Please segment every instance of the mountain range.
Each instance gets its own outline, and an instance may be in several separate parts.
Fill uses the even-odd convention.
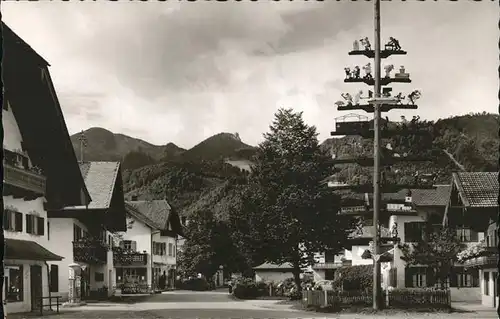
[[[120,134],[116,134],[102,128],[91,128],[83,132],[87,143],[83,150],[83,156],[86,161],[122,161],[124,186],[127,197],[135,195],[143,199],[167,199],[182,212],[186,214],[202,209],[214,209],[216,214],[223,215],[236,199],[240,180],[250,168],[252,158],[256,151],[256,147],[244,143],[237,134],[227,133],[220,133],[208,138],[188,150],[171,143],[160,145],[154,145],[139,139]],[[423,122],[422,125],[434,131],[431,141],[417,143],[405,151],[420,155],[432,149],[438,153],[433,153],[433,161],[422,164],[405,164],[398,166],[397,170],[408,172],[431,170],[440,173],[440,182],[449,182],[450,173],[455,170],[482,171],[497,171],[499,143],[498,139],[499,125],[499,116],[495,114],[478,113],[452,117],[434,122]],[[320,145],[337,157],[370,156],[374,153],[370,141],[359,137],[348,136],[340,138],[329,138]],[[360,183],[371,178],[371,169],[351,164],[339,166],[336,176],[342,179],[355,180]],[[77,156],[81,158],[80,133],[71,136]],[[396,147],[405,141],[393,140],[389,142]]]

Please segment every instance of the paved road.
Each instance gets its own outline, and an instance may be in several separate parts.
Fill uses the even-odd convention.
[[[107,318],[114,319],[124,318],[145,319],[163,319],[178,318],[182,319],[193,318],[207,319],[212,318],[222,319],[237,318],[330,318],[350,319],[373,318],[412,319],[421,319],[426,318],[431,319],[486,318],[498,318],[494,311],[488,311],[477,313],[433,314],[428,313],[416,314],[379,315],[341,314],[324,314],[294,310],[288,305],[278,304],[274,301],[264,300],[240,301],[233,300],[226,292],[189,292],[177,291],[157,295],[130,299],[123,303],[105,303],[91,304],[77,308],[64,308],[60,315],[46,315],[42,317],[13,315],[7,317],[14,319],[29,318],[52,319],[103,319]]]

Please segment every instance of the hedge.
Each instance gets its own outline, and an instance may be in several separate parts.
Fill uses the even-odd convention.
[[[354,266],[348,266],[340,267],[335,273],[335,278],[333,282],[334,288],[340,289],[346,291],[350,291],[355,290],[355,291],[372,289],[373,285],[373,265],[356,265]]]

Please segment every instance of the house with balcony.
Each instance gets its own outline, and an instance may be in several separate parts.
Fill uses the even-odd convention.
[[[50,236],[51,225],[47,213],[49,206],[56,209],[69,205],[87,205],[91,200],[80,172],[76,158],[48,68],[49,64],[6,25],[2,22],[2,30],[4,58],[2,62],[3,69],[4,93],[2,104],[2,122],[4,133],[3,147],[4,155],[3,221],[5,245],[3,299],[5,312],[9,314],[37,310],[42,303],[48,305],[53,275],[56,271],[49,263],[62,261],[66,257],[51,248],[51,244],[58,239]]]
[[[471,291],[477,293],[477,298],[483,305],[498,308],[498,298],[497,281],[498,271],[497,267],[498,253],[497,221],[499,188],[498,179],[498,172],[459,172],[452,175],[452,188],[448,206],[443,222],[445,226],[455,228],[459,236],[470,246],[459,255],[459,263],[456,268],[461,274],[462,283],[469,287]]]
[[[149,240],[150,250],[147,251],[152,255],[152,260],[150,280],[153,290],[160,290],[159,280],[161,275],[165,273],[167,277],[166,287],[173,288],[175,283],[176,271],[177,242],[179,237],[183,234],[180,218],[176,210],[172,208],[166,200],[138,200],[133,196],[132,201],[127,201],[127,207],[131,207],[139,214],[152,222],[152,226]]]
[[[428,286],[432,281],[426,280],[427,274],[427,267],[407,267],[405,262],[401,258],[401,252],[398,247],[398,243],[414,242],[421,238],[424,229],[428,224],[441,225],[445,213],[451,190],[451,185],[435,185],[434,189],[407,189],[394,193],[382,193],[383,208],[380,214],[380,222],[381,242],[380,246],[382,279],[383,286],[391,286],[399,288]],[[327,260],[328,254],[325,255],[325,262],[314,264],[315,276],[325,280],[328,268],[329,277],[333,278],[335,270],[341,266],[356,265],[364,265],[373,263],[370,246],[373,238],[374,227],[372,218],[373,214],[373,201],[372,194],[351,194],[343,198],[340,214],[347,214],[357,216],[360,222],[360,228],[351,235],[349,246],[342,255],[332,256]],[[469,240],[474,240],[478,238],[477,234],[472,232]],[[323,268],[325,277],[321,277]]]
[[[62,261],[53,262],[52,265],[57,266],[59,271],[52,294],[61,296],[71,302],[78,302],[84,300],[105,298],[112,295],[115,284],[115,270],[113,264],[113,234],[127,229],[121,170],[119,162],[82,162],[79,166],[87,188],[93,201],[86,205],[80,205],[66,206],[62,209],[53,210],[49,209],[48,215],[51,226],[49,234],[54,240],[50,246],[53,251],[65,257]]]

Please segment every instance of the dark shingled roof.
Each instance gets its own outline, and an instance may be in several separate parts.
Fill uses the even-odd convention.
[[[451,191],[451,185],[435,185],[436,189],[411,189],[412,197],[412,201],[415,206],[440,206],[445,207],[448,203],[450,197]],[[407,189],[403,189],[396,193],[386,193],[382,194],[382,200],[385,201],[404,201],[408,191]],[[373,194],[369,194],[371,201],[373,197]]]
[[[13,239],[5,238],[5,259],[27,260],[46,261],[59,261],[64,258],[51,252],[43,247],[37,243],[32,241]]]
[[[104,209],[109,208],[120,166],[120,162],[85,162],[80,164],[80,169],[86,185],[92,199],[92,200],[88,206],[89,209]]]
[[[168,227],[167,222],[171,211],[171,207],[166,200],[143,200],[141,201],[127,201],[126,203],[129,207],[133,207],[138,213],[145,217],[153,224],[155,228],[162,230],[168,230],[167,227]]]
[[[498,207],[499,186],[498,177],[498,172],[459,172],[457,173],[453,173],[453,180],[458,190],[460,196],[465,207],[472,207],[476,208],[483,207]]]

